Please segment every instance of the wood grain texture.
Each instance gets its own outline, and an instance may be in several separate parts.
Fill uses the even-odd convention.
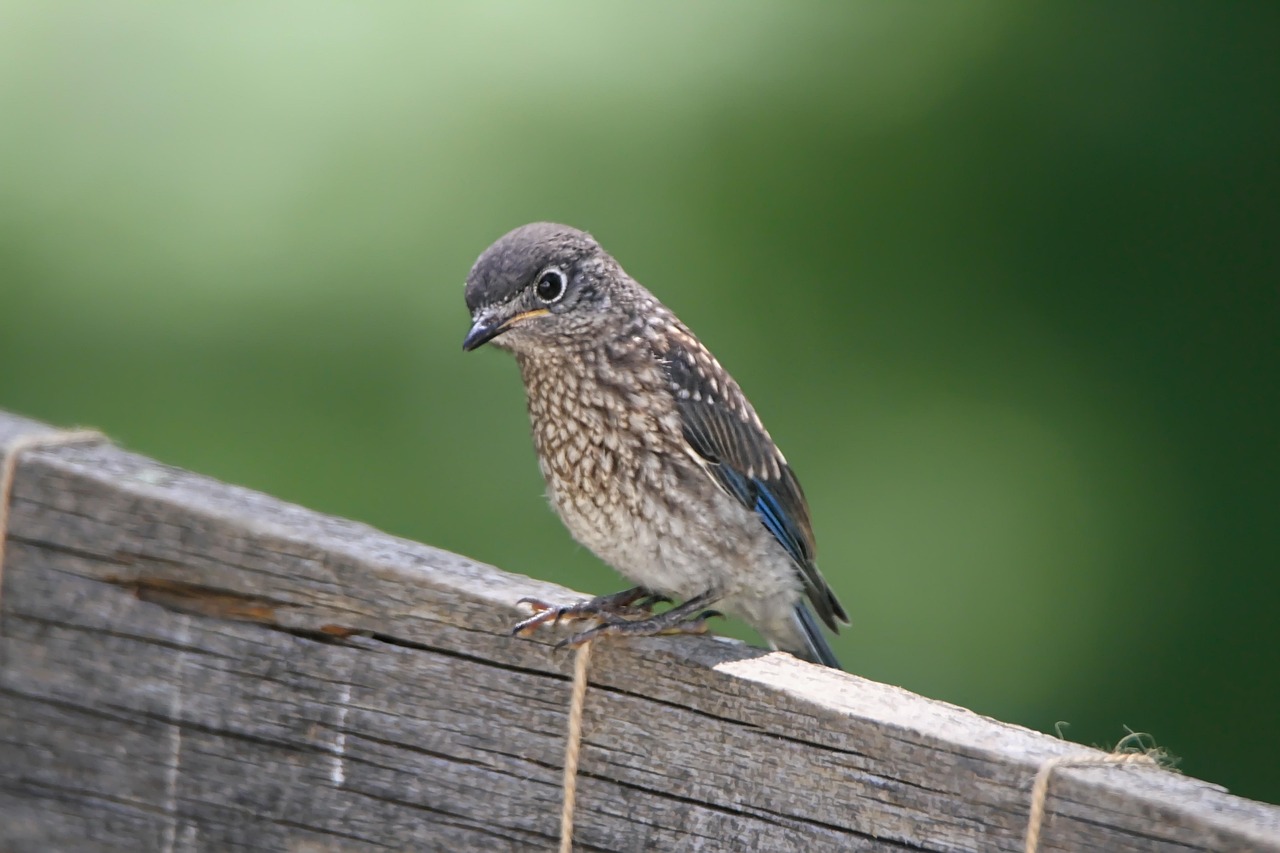
[[[188,473],[106,445],[29,452],[19,461],[0,614],[0,850],[523,850],[555,848],[571,655],[551,651],[551,637],[521,641],[507,636],[520,596],[575,601],[573,592]],[[575,850],[1021,851],[1033,776],[1041,761],[1082,748],[889,686],[711,638],[677,637],[600,644],[595,653],[587,702]],[[1236,798],[1207,783],[1151,768],[1065,769],[1055,776],[1040,850],[1177,851],[1280,850],[1280,808]],[[44,426],[0,412],[0,443]]]

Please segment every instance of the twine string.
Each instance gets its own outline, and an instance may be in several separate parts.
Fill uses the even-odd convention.
[[[1046,812],[1049,783],[1055,770],[1066,767],[1115,766],[1131,765],[1159,766],[1162,753],[1159,749],[1138,747],[1146,736],[1139,733],[1131,733],[1121,740],[1112,753],[1101,755],[1091,753],[1053,757],[1042,763],[1037,773],[1032,787],[1030,813],[1025,840],[1024,853],[1037,853]]]
[[[588,681],[588,670],[591,654],[592,643],[588,641],[579,646],[576,653],[568,720],[568,727],[562,783],[563,797],[561,814],[560,853],[571,853],[576,796],[577,776],[582,739],[583,717]]]

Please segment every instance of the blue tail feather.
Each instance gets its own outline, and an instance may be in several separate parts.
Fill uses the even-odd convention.
[[[843,669],[834,654],[814,616],[807,606],[799,603],[795,608],[794,613],[796,622],[805,641],[808,654],[796,654],[807,660],[836,669]]]

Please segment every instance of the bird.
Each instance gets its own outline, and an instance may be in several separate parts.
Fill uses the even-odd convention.
[[[523,380],[534,445],[550,503],[574,538],[636,586],[625,591],[563,606],[525,598],[535,614],[517,625],[513,633],[526,633],[549,622],[594,618],[596,625],[564,642],[576,646],[601,637],[705,632],[707,618],[727,614],[744,620],[774,649],[827,667],[841,668],[817,620],[835,632],[850,619],[817,566],[810,511],[799,481],[738,384],[685,324],[584,231],[556,223],[538,222],[516,228],[495,241],[476,260],[465,281],[465,299],[472,323],[462,345],[467,352],[488,344],[513,354]],[[681,603],[657,613],[657,603]]]

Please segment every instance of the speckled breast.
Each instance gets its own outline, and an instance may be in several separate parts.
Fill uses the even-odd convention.
[[[662,559],[663,541],[681,533],[687,491],[701,480],[684,450],[678,418],[656,363],[631,363],[626,371],[608,371],[598,353],[574,353],[569,356],[520,358],[535,446],[552,504],[575,539],[637,583],[649,583],[654,566]]]

